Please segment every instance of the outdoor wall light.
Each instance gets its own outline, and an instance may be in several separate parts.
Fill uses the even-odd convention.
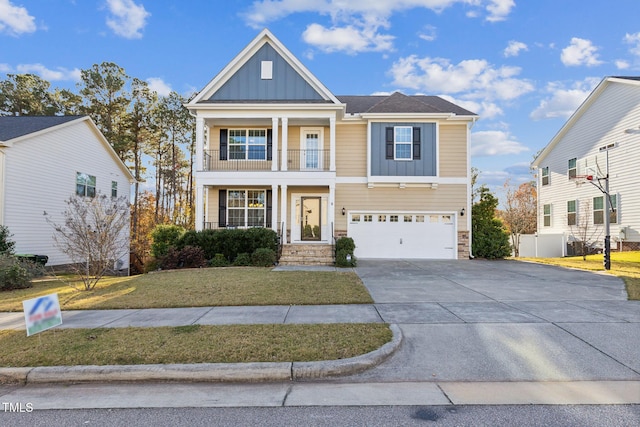
[[[464,216],[465,214],[465,208],[462,208],[460,211],[460,216]]]
[[[341,210],[343,216],[346,215],[346,211],[344,207],[342,208],[342,212]]]

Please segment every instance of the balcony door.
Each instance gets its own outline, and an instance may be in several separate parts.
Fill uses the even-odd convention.
[[[301,128],[301,140],[300,165],[302,170],[320,170],[323,166],[323,153],[322,149],[323,135],[323,128]]]

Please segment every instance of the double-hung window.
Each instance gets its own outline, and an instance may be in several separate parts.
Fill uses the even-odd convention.
[[[576,200],[569,200],[571,201],[567,201],[567,225],[572,226],[578,225],[577,224],[577,205]]]
[[[597,225],[600,224],[604,224],[605,205],[605,201],[604,196],[593,197],[593,224]],[[616,195],[611,195],[610,198],[611,208],[610,215],[609,219],[611,224],[617,223],[617,199]]]
[[[413,128],[405,126],[400,127],[398,126],[394,128],[394,160],[412,160],[413,156],[412,154],[413,132]]]
[[[118,196],[118,189],[117,185],[118,185],[117,181],[112,181],[111,186],[111,194],[112,198],[117,198]]]
[[[87,197],[95,197],[96,193],[96,177],[88,174],[84,173],[77,172],[76,177],[76,194],[80,196]]]
[[[234,160],[266,160],[267,146],[266,129],[230,129],[228,146],[229,154],[229,159]]]
[[[266,194],[265,190],[229,190],[227,198],[227,226],[234,227],[264,227],[266,215]]]
[[[549,185],[549,167],[543,167],[541,170],[541,178],[542,184],[543,186],[548,185]]]
[[[544,205],[543,206],[543,223],[544,227],[550,227],[551,225],[551,204],[546,204]]]
[[[569,179],[576,178],[577,174],[577,160],[578,159],[574,158],[568,160],[568,177]]]

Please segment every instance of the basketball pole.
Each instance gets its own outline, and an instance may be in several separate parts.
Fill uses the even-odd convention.
[[[610,270],[611,266],[611,256],[610,233],[610,214],[612,206],[611,205],[609,193],[609,149],[615,147],[615,143],[600,148],[599,151],[605,151],[606,157],[606,174],[604,180],[604,188],[603,192],[605,196],[605,213],[604,217],[605,233],[604,246],[603,263],[605,270]]]

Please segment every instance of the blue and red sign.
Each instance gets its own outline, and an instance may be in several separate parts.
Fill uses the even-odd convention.
[[[35,334],[62,324],[61,311],[57,294],[52,294],[28,300],[23,301],[23,306],[26,324],[27,336]]]

